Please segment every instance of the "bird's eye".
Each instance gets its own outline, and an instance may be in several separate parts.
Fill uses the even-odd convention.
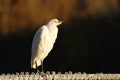
[[[54,20],[54,22],[58,22],[58,20]]]

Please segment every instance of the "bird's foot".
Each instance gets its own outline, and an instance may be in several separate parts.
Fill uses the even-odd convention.
[[[47,75],[43,72],[40,72],[41,76],[45,76]]]
[[[45,79],[47,79],[47,75],[43,72],[40,72],[40,75]]]
[[[40,73],[39,69],[38,71],[37,69],[37,73]]]
[[[41,73],[38,69],[37,72],[37,73],[41,75],[41,77],[46,78],[47,78],[46,74],[42,71]]]

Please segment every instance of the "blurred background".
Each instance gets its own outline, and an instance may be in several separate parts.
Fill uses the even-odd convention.
[[[95,73],[101,72],[108,73],[120,73],[120,1],[118,0],[0,0],[0,73],[9,73],[22,72],[20,71],[27,72],[25,71],[32,72],[36,72],[36,70],[31,69],[30,64],[31,52],[31,48],[32,40],[37,29],[48,21],[53,18],[57,18],[61,20],[64,20],[64,23],[58,27],[59,29],[59,34],[53,49],[44,61],[44,67],[45,71],[59,71],[63,72],[68,71],[78,72]],[[41,67],[38,68],[41,70]]]

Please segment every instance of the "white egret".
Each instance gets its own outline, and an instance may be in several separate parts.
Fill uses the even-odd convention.
[[[41,65],[42,67],[42,73],[43,71],[43,61],[44,59],[49,53],[53,47],[55,41],[57,37],[58,31],[58,30],[57,26],[61,24],[63,22],[58,20],[58,19],[54,19],[50,20],[46,25],[44,25],[38,29],[36,33],[35,34],[32,44],[32,48],[31,63],[31,68],[34,68],[35,69]]]

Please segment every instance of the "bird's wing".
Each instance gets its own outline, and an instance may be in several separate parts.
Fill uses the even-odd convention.
[[[39,29],[38,30],[35,35],[32,43],[32,57],[31,55],[32,60],[35,58],[38,53],[38,49],[39,51],[45,49],[44,46],[45,46],[48,39],[46,38],[50,37],[48,35],[48,28],[45,26],[43,26]]]

